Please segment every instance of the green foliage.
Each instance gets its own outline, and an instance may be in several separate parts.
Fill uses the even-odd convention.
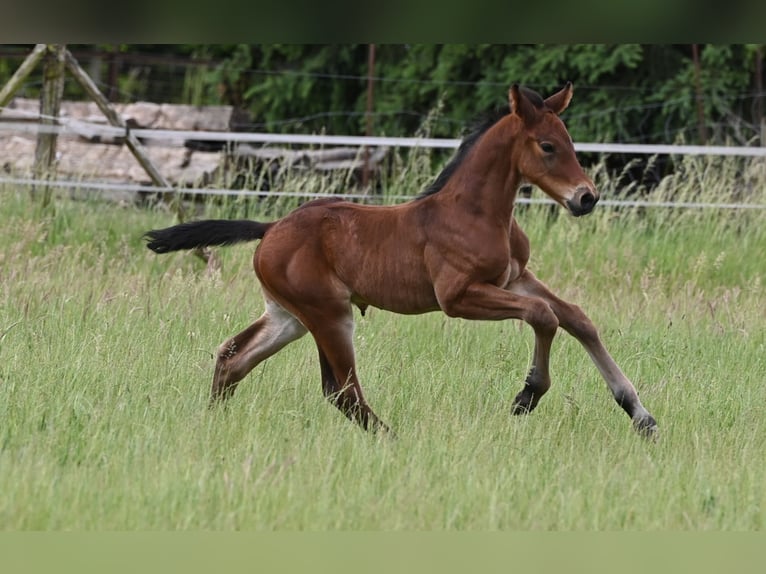
[[[700,73],[699,80],[705,117],[715,121],[706,123],[706,127],[712,124],[717,128],[713,134],[714,140],[725,142],[726,138],[733,138],[738,145],[750,144],[752,139],[758,135],[758,125],[747,126],[753,119],[748,108],[753,100],[742,97],[749,87],[752,74],[753,47],[727,45],[719,46],[707,45],[700,51]],[[667,103],[662,109],[662,119],[674,126],[681,126],[685,118],[689,124],[689,132],[678,127],[676,133],[692,140],[689,136],[696,128],[697,97],[695,91],[696,80],[693,62],[686,58],[673,76],[659,86],[655,100]],[[719,126],[716,120],[724,123]]]
[[[411,135],[419,130],[424,119],[438,105],[441,119],[431,126],[430,136],[452,137],[481,112],[507,104],[507,89],[511,82],[520,82],[547,94],[570,80],[576,85],[577,109],[566,116],[574,138],[583,141],[674,141],[680,138],[693,139],[697,119],[692,64],[689,46],[619,45],[412,45],[377,45],[375,71],[375,133],[390,135]],[[252,46],[252,71],[244,100],[257,125],[264,124],[267,128],[336,133],[362,133],[367,70],[367,45],[315,46]],[[755,45],[706,45],[701,49],[702,80],[701,85],[707,125],[718,126],[714,136],[719,140],[734,136],[743,141],[758,133],[749,109],[754,97],[744,97],[753,86]],[[236,52],[227,59],[237,62]],[[286,118],[298,119],[285,125]]]
[[[440,118],[429,127],[432,136],[455,137],[466,123],[491,108],[507,105],[506,93],[511,82],[519,82],[546,94],[570,80],[575,84],[576,108],[565,116],[575,141],[634,141],[652,143],[696,140],[698,129],[696,80],[691,45],[601,44],[471,44],[383,44],[375,46],[374,129],[377,134],[407,137],[419,131],[425,119],[438,107]],[[250,129],[297,132],[364,133],[368,68],[368,44],[297,45],[293,44],[215,44],[123,45],[71,45],[89,69],[101,70],[103,84],[106,66],[118,65],[118,98],[202,104],[227,104],[249,111],[251,119]],[[712,141],[748,144],[760,133],[758,73],[764,74],[761,44],[708,44],[700,46],[700,92],[704,109],[704,125]],[[0,82],[12,73],[8,61],[0,64]],[[66,83],[69,96],[79,93],[76,84]]]
[[[363,124],[353,112],[362,112],[364,78],[342,78],[338,81],[333,80],[333,76],[345,76],[355,73],[366,60],[366,48],[362,45],[336,45],[324,46],[272,45],[259,47],[255,51],[256,69],[264,71],[253,76],[250,86],[245,95],[250,110],[256,123],[263,123],[267,129],[276,130],[283,129],[303,131],[304,126],[334,126],[333,133],[356,132]],[[351,119],[340,114],[349,111]]]

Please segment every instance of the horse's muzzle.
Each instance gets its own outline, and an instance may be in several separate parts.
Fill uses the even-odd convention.
[[[598,193],[593,188],[583,186],[582,187],[578,187],[573,197],[566,201],[566,205],[572,214],[577,217],[588,214],[592,211],[599,199]]]

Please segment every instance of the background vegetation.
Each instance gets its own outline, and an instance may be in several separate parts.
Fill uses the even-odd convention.
[[[369,44],[306,45],[198,44],[174,45],[125,45],[72,45],[68,46],[113,100],[232,105],[245,112],[237,128],[256,131],[324,132],[336,134],[365,134],[368,75],[374,77],[373,130],[376,135],[411,136],[428,123],[431,136],[455,137],[465,124],[481,112],[506,103],[505,96],[509,83],[520,82],[547,94],[570,79],[576,86],[577,109],[568,118],[575,141],[610,141],[647,143],[702,142],[757,144],[764,114],[764,45],[655,45],[633,44],[605,45],[376,45],[374,69],[368,67]],[[0,83],[6,80],[29,50],[28,46],[3,46],[0,61]],[[67,82],[67,97],[83,96],[75,82]],[[30,83],[25,93],[33,97],[39,84]]]

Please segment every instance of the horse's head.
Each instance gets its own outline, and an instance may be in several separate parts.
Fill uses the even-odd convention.
[[[597,203],[599,195],[591,179],[585,174],[576,157],[572,140],[559,114],[565,110],[571,99],[573,91],[572,84],[568,83],[562,90],[544,100],[534,92],[514,84],[509,91],[509,101],[512,115],[518,118],[521,128],[514,151],[518,168],[523,180],[539,187],[553,199],[565,207],[576,217],[589,213]]]

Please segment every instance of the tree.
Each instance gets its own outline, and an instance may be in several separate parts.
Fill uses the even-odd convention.
[[[437,137],[456,137],[473,118],[497,106],[507,106],[507,89],[512,82],[520,82],[545,94],[572,80],[575,86],[575,103],[564,116],[574,140],[652,143],[697,142],[697,97],[691,45],[594,44],[566,45],[492,45],[382,44],[376,48],[374,122],[376,134],[407,136],[422,132]],[[364,134],[367,67],[367,44],[310,45],[204,44],[154,45],[124,45],[69,45],[82,62],[92,58],[94,67],[110,65],[117,82],[115,97],[123,101],[148,100],[174,103],[223,104],[248,112],[250,119],[242,129],[302,133]],[[706,45],[699,46],[699,89],[705,126],[711,142],[751,144],[760,133],[760,122],[763,115],[763,45]],[[24,46],[4,46],[0,54],[23,57]],[[16,68],[0,58],[0,81]],[[77,97],[77,88],[67,85],[65,97]],[[36,87],[31,84],[27,94],[36,98]]]

